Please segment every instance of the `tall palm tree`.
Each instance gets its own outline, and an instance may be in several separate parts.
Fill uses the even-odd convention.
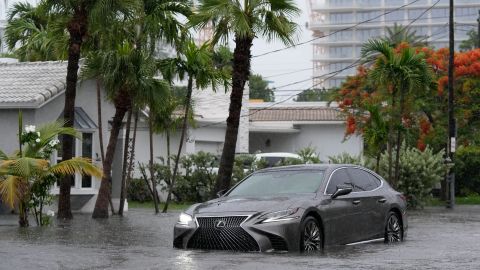
[[[222,84],[227,88],[228,76],[222,69],[216,69],[213,60],[213,53],[211,49],[210,44],[206,43],[200,46],[195,45],[194,41],[188,41],[182,50],[180,57],[164,60],[160,62],[160,69],[165,79],[171,81],[176,77],[182,80],[187,76],[187,93],[185,98],[182,128],[178,151],[175,160],[174,169],[170,183],[167,198],[162,212],[167,212],[178,169],[179,161],[185,137],[187,126],[187,120],[190,113],[191,103],[191,99],[194,86],[200,89],[206,88],[210,85],[215,92],[218,84]]]
[[[103,165],[103,171],[104,175],[102,181],[92,217],[97,218],[108,218],[108,200],[110,192],[109,185],[111,177],[111,170],[118,136],[126,113],[133,108],[133,100],[138,100],[140,96],[159,101],[162,100],[154,95],[163,96],[168,90],[168,85],[166,82],[154,79],[156,72],[156,68],[155,61],[144,51],[139,48],[135,48],[133,44],[126,41],[123,44],[119,45],[114,49],[90,54],[87,59],[81,75],[87,78],[101,78],[107,93],[107,97],[112,101],[115,108],[115,113],[112,121],[111,132]],[[161,104],[154,104],[161,107]]]
[[[35,195],[35,191],[31,188],[48,178],[55,178],[66,175],[73,175],[80,173],[99,177],[102,175],[101,170],[95,167],[90,160],[79,157],[63,161],[55,165],[51,165],[49,160],[52,153],[58,143],[57,137],[63,135],[80,136],[73,128],[68,128],[62,127],[62,123],[56,122],[45,124],[37,130],[22,130],[21,121],[19,121],[19,144],[21,150],[17,151],[14,155],[8,156],[0,150],[0,193],[2,200],[13,208],[17,204],[19,207],[19,222],[20,226],[25,227],[29,225],[28,218],[27,205]],[[50,186],[44,186],[45,190],[49,190]]]
[[[400,151],[402,139],[403,127],[402,120],[405,113],[406,99],[416,92],[426,92],[434,80],[432,68],[427,62],[423,53],[416,53],[414,49],[409,47],[397,51],[390,46],[389,42],[382,40],[371,40],[362,46],[362,56],[368,61],[375,60],[372,69],[369,74],[369,78],[373,83],[386,91],[391,97],[392,116],[391,117],[389,130],[391,134],[395,128],[397,132],[396,139],[396,143],[394,136],[390,136],[389,144],[391,149],[394,143],[396,148],[395,169],[395,177],[392,176],[392,165],[389,161],[389,179],[394,185],[398,182],[399,176],[399,167]],[[396,104],[397,100],[397,96],[399,96],[398,105]],[[392,156],[390,151],[390,160]]]
[[[108,27],[111,22],[120,17],[128,17],[138,6],[138,0],[128,0],[106,1],[94,0],[90,1],[80,0],[69,0],[65,1],[51,0],[43,0],[40,4],[41,7],[57,18],[58,22],[62,29],[66,29],[69,35],[68,48],[68,60],[66,80],[65,99],[63,115],[65,123],[65,127],[73,127],[76,89],[78,78],[79,60],[84,42],[88,37],[89,32],[98,27]],[[71,177],[66,176],[60,183],[60,191],[58,205],[58,218],[72,218],[70,203],[70,189]],[[66,161],[74,156],[72,151],[74,143],[73,137],[69,136],[65,136],[62,143],[62,149],[64,149],[63,158]]]
[[[246,83],[249,79],[251,58],[251,49],[254,39],[258,36],[264,37],[269,41],[277,38],[286,44],[293,44],[293,36],[297,29],[297,25],[292,21],[300,12],[293,0],[247,0],[243,1],[229,0],[201,0],[197,9],[197,13],[190,17],[190,23],[197,28],[207,27],[212,23],[213,29],[212,45],[221,40],[228,41],[229,37],[233,36],[235,43],[233,59],[232,84],[232,91],[230,97],[229,115],[227,119],[227,126],[224,145],[221,158],[219,172],[214,192],[230,187],[241,111],[243,92]]]

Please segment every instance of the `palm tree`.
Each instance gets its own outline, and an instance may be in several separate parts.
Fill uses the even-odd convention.
[[[395,126],[397,131],[396,142],[395,176],[392,177],[391,149],[394,144],[394,137],[390,135],[389,144],[389,180],[394,184],[398,183],[399,175],[399,164],[402,135],[404,128],[402,122],[405,113],[406,99],[416,92],[425,92],[432,84],[433,80],[433,72],[430,65],[427,64],[425,57],[423,53],[416,53],[414,49],[409,47],[403,48],[398,52],[386,41],[382,40],[369,40],[362,48],[362,56],[368,61],[375,61],[368,78],[376,85],[388,92],[391,96],[391,105],[392,115],[390,120],[389,133],[392,134]],[[398,110],[396,105],[397,99],[397,95],[399,95],[399,99]]]
[[[76,89],[78,78],[79,61],[81,54],[82,46],[92,30],[96,28],[108,27],[115,19],[129,16],[138,6],[138,1],[134,0],[100,1],[68,0],[69,1],[47,0],[43,0],[40,4],[41,8],[56,18],[62,29],[66,29],[69,35],[68,48],[68,60],[66,80],[65,100],[64,107],[63,116],[65,123],[65,127],[73,127]],[[68,176],[60,181],[60,190],[58,206],[58,218],[72,218],[70,203],[70,189],[71,177]],[[64,149],[63,158],[66,161],[74,156],[72,150],[74,141],[72,136],[65,136],[62,143],[62,149]]]
[[[369,118],[364,129],[364,138],[367,143],[368,147],[367,152],[376,159],[375,171],[379,171],[380,160],[382,152],[385,150],[387,144],[389,131],[388,130],[388,124],[382,116],[381,105],[367,104],[365,107],[369,114]]]
[[[56,28],[56,18],[43,10],[42,6],[34,7],[28,3],[23,3],[15,3],[9,11],[7,19],[7,26],[5,32],[5,38],[8,49],[13,52],[18,57],[20,61],[43,61],[65,59],[67,51],[68,35],[61,29]]]
[[[216,44],[219,40],[227,41],[232,34],[235,44],[233,59],[232,84],[232,91],[230,97],[230,104],[224,146],[222,153],[218,177],[215,186],[214,192],[230,187],[241,109],[244,86],[249,79],[250,72],[251,50],[254,38],[261,36],[268,40],[279,39],[286,44],[293,44],[293,38],[298,26],[292,21],[300,12],[292,0],[246,0],[242,2],[233,0],[201,0],[196,13],[190,19],[190,24],[198,28],[202,28],[212,24],[213,28],[212,44]]]
[[[56,137],[67,135],[73,136],[78,138],[79,134],[72,128],[68,128],[62,127],[63,123],[55,122],[46,124],[37,130],[30,125],[22,132],[22,125],[20,119],[19,124],[19,141],[20,149],[13,156],[7,156],[4,152],[0,151],[0,192],[3,201],[13,208],[17,204],[19,207],[19,222],[20,226],[25,227],[29,225],[28,220],[28,206],[37,196],[38,186],[40,186],[42,192],[48,192],[55,181],[56,178],[67,175],[73,175],[80,173],[97,177],[101,177],[101,170],[94,166],[89,159],[79,157],[66,160],[54,165],[50,165],[50,156],[57,147],[59,143]],[[42,226],[42,217],[41,217],[43,205],[41,201],[39,210],[34,207],[36,217],[38,213],[40,216],[35,220]]]
[[[198,47],[193,41],[188,41],[181,52],[183,54],[178,58],[164,60],[160,62],[160,69],[165,79],[172,81],[176,76],[182,81],[187,75],[187,93],[185,98],[182,128],[178,151],[175,160],[174,168],[166,201],[163,210],[164,214],[167,211],[176,177],[178,170],[179,161],[187,127],[187,120],[190,113],[191,104],[191,100],[194,84],[198,89],[203,89],[211,85],[214,92],[218,84],[222,84],[227,87],[227,74],[221,69],[216,69],[213,60],[213,53],[211,49],[210,44],[206,43]]]
[[[420,47],[427,46],[426,36],[420,36],[416,34],[416,31],[411,31],[411,28],[408,26],[403,26],[399,24],[395,23],[392,27],[386,27],[386,36],[383,40],[389,43],[391,47],[396,47],[403,42],[410,44],[410,46],[415,47]]]
[[[153,95],[163,96],[168,90],[168,84],[162,81],[154,79],[156,72],[156,68],[155,61],[144,51],[125,41],[123,44],[119,45],[114,49],[90,54],[87,58],[86,63],[82,71],[82,75],[86,78],[101,78],[109,99],[113,102],[115,109],[115,113],[112,121],[110,138],[107,147],[103,168],[104,175],[101,184],[94,211],[92,216],[95,218],[108,218],[108,201],[110,190],[111,169],[117,141],[120,130],[126,113],[132,109],[134,99],[139,101],[140,97],[160,101],[161,99]]]

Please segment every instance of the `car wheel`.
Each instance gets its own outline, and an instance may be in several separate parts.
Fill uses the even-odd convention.
[[[307,252],[317,251],[322,249],[322,245],[323,237],[321,228],[318,222],[314,217],[308,216],[303,220],[301,228],[300,241],[300,250]]]
[[[385,243],[388,243],[399,242],[403,241],[403,229],[400,220],[397,213],[390,211],[389,214],[385,228]]]

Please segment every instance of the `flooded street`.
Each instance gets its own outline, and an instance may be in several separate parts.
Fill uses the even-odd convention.
[[[172,240],[173,226],[176,221],[178,213],[173,213],[155,216],[150,210],[133,209],[123,218],[114,216],[108,220],[100,221],[92,220],[89,215],[76,215],[73,221],[49,227],[20,229],[16,225],[16,216],[0,216],[0,269],[179,269],[183,270],[210,269],[224,270],[229,269],[257,269],[261,270],[276,269],[447,269],[480,269],[480,206],[458,206],[453,212],[442,208],[430,208],[424,211],[410,212],[410,225],[407,241],[394,245],[386,245],[379,243],[327,248],[323,253],[303,255],[299,254],[287,254],[235,253],[230,252],[179,250],[172,248]]]

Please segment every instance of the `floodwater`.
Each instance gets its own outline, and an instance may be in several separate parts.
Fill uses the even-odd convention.
[[[149,210],[131,209],[124,218],[114,216],[107,220],[92,220],[89,215],[76,215],[74,220],[43,228],[33,227],[25,229],[18,228],[16,224],[16,216],[0,216],[0,269],[175,269],[188,270],[215,269],[219,270],[236,269],[254,270],[301,269],[462,269],[480,269],[480,206],[458,206],[454,211],[438,207],[409,213],[410,226],[407,241],[392,245],[378,243],[328,248],[322,253],[304,255],[287,253],[277,254],[182,250],[172,249],[172,232],[178,213],[155,215]]]

